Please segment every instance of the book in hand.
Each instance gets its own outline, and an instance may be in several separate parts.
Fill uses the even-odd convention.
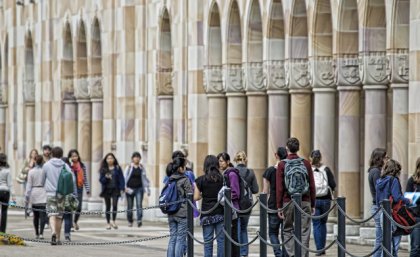
[[[417,206],[417,204],[420,204],[420,192],[406,192],[405,194],[404,192],[404,197],[412,200],[412,206]]]

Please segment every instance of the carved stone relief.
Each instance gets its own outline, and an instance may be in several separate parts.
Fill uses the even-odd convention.
[[[209,93],[223,93],[224,88],[223,87],[223,69],[221,65],[214,65],[210,66],[206,66],[204,69],[204,77],[205,75],[204,83],[204,87],[206,92]]]
[[[251,92],[258,92],[265,91],[266,89],[266,75],[265,75],[262,62],[249,62],[251,63],[246,63],[244,69],[245,87],[246,91]]]
[[[242,84],[242,65],[240,64],[229,64],[224,67],[224,88],[226,92],[243,92],[244,88]]]
[[[388,61],[386,57],[385,52],[377,52],[375,53],[368,53],[359,57],[359,68],[360,76],[361,80],[364,85],[369,85],[388,84],[388,78],[387,71]]]
[[[331,57],[323,57],[319,58],[309,60],[310,84],[315,88],[329,87],[333,87],[335,86],[334,81],[334,71],[332,59]]]
[[[172,85],[173,77],[173,73],[171,68],[166,69],[160,68],[162,69],[158,69],[156,76],[157,76],[156,80],[157,84],[156,91],[159,96],[169,95],[173,95],[174,90],[173,89]]]
[[[93,78],[90,79],[89,89],[88,87],[89,92],[88,92],[91,99],[102,99],[103,97],[103,92],[102,77],[95,77]]]
[[[360,86],[361,82],[359,70],[359,62],[357,56],[345,56],[343,57],[339,57],[334,60],[334,64],[333,64],[335,71],[335,84],[338,86]]]
[[[75,97],[78,99],[88,99],[89,97],[89,82],[87,78],[81,78],[76,80],[76,86],[74,92]]]
[[[61,82],[61,88],[62,96],[63,100],[73,100],[75,99],[74,92],[74,84],[73,79],[62,79]]]
[[[295,59],[293,60],[289,60],[286,66],[285,65],[286,73],[286,81],[289,81],[288,85],[290,89],[305,89],[309,87],[310,85],[309,81],[308,62],[306,59]]]
[[[391,83],[408,83],[409,79],[409,59],[408,50],[404,51],[399,51],[401,52],[391,54],[387,56],[388,60],[388,71],[389,79]]]
[[[285,68],[285,64],[283,60],[270,60],[272,61],[267,61],[265,64],[266,73],[267,77],[267,90],[276,90],[287,89],[286,81]]]

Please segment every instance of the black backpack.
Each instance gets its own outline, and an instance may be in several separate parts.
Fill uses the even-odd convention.
[[[230,184],[229,175],[232,172],[236,173],[238,177],[240,190],[239,203],[240,210],[245,210],[249,208],[253,205],[253,199],[251,190],[248,184],[245,179],[246,178],[241,177],[239,172],[236,168],[232,168],[225,174],[224,175],[224,184],[230,188]],[[248,177],[250,173],[250,170],[248,169],[245,177]],[[242,215],[249,215],[251,212],[244,214],[239,214]]]

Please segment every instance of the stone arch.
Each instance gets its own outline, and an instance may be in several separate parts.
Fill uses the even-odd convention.
[[[360,47],[360,52],[384,52],[386,49],[386,17],[385,0],[367,0],[365,4],[362,19],[362,26],[363,24],[362,33],[362,45],[358,47]]]
[[[61,64],[61,78],[63,99],[69,100],[74,98],[74,88],[73,83],[74,73],[73,66],[74,62],[73,45],[73,41],[71,27],[70,23],[66,22],[64,26],[63,37],[63,44]]]
[[[247,26],[248,33],[247,34],[247,58],[248,62],[262,62],[263,58],[263,36],[262,21],[260,5],[258,0],[252,0],[251,3],[249,13],[249,18]]]
[[[240,11],[238,5],[237,0],[232,1],[228,15],[227,44],[227,64],[242,64],[242,39]]]
[[[268,41],[267,52],[267,60],[284,60],[285,38],[284,15],[283,8],[281,0],[272,0],[271,6],[269,14],[267,34]]]
[[[103,93],[102,86],[102,51],[101,32],[99,20],[96,16],[92,24],[91,42],[90,73],[92,81],[91,82],[90,92],[89,94],[91,98],[102,98]]]
[[[392,51],[395,49],[409,49],[409,41],[410,11],[410,0],[398,0],[393,2],[394,4],[391,9],[392,10],[391,17],[391,23],[389,27],[390,29],[390,41],[387,47],[389,49]]]
[[[169,13],[166,6],[162,11],[160,18],[159,28],[158,49],[157,71],[158,75],[158,90],[158,95],[172,95],[173,93],[172,81],[173,63],[172,42],[171,27],[171,23]]]
[[[25,37],[25,50],[24,61],[25,65],[24,70],[24,78],[23,85],[24,83],[23,92],[25,102],[34,102],[35,100],[35,83],[34,60],[34,55],[33,44],[32,35],[30,31],[28,31]]]
[[[313,35],[313,45],[312,43],[313,56],[318,57],[326,56],[331,57],[332,55],[332,22],[331,11],[330,0],[318,0],[315,2],[314,15],[314,22],[312,31]]]
[[[76,82],[75,89],[75,94],[76,98],[82,99],[89,98],[88,85],[88,60],[86,28],[83,20],[81,20],[79,25],[76,42],[76,59],[74,63],[74,70]]]
[[[294,0],[293,3],[291,16],[289,29],[290,43],[290,50],[289,54],[290,58],[295,59],[306,59],[308,56],[308,28],[306,7],[305,0]]]
[[[357,0],[349,0],[347,1],[341,1],[339,5],[338,19],[337,34],[335,38],[336,42],[335,42],[333,51],[338,57],[342,57],[348,55],[357,55],[359,47],[359,21],[357,5]]]

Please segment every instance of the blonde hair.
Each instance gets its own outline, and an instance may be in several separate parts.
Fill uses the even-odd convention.
[[[239,162],[244,163],[246,163],[247,159],[246,153],[244,151],[240,151],[238,152],[237,152],[234,158],[234,162],[239,163]]]

